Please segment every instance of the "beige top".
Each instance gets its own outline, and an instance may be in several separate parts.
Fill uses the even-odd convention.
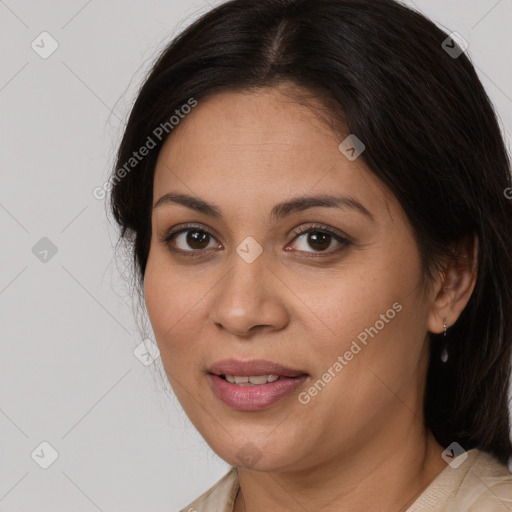
[[[477,449],[473,449],[455,458],[431,483],[405,512],[512,512],[512,476],[507,467],[485,452]],[[239,485],[237,469],[233,467],[216,484],[179,512],[232,512]],[[456,466],[467,454],[467,460]]]

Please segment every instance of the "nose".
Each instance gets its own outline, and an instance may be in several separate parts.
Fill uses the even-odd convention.
[[[236,253],[232,256],[231,269],[214,290],[216,294],[210,314],[211,321],[218,327],[239,337],[247,338],[262,330],[275,331],[283,329],[289,323],[289,310],[286,303],[285,292],[286,288],[269,266],[264,253],[250,264]]]

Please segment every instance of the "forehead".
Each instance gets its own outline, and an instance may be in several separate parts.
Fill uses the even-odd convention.
[[[268,202],[269,207],[285,198],[311,194],[340,193],[357,197],[363,203],[371,204],[373,211],[386,208],[393,198],[388,190],[368,169],[361,158],[351,161],[337,148],[348,134],[333,129],[326,121],[324,106],[314,99],[311,104],[300,104],[281,90],[268,88],[252,92],[225,92],[213,95],[201,101],[174,129],[161,150],[155,171],[154,200],[170,191],[184,193],[239,207],[256,201],[260,204]]]

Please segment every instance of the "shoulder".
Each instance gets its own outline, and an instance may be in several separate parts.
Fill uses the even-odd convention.
[[[236,468],[232,467],[222,478],[209,489],[186,507],[180,510],[180,512],[232,512],[234,503],[239,486],[238,473]]]
[[[466,474],[457,493],[454,503],[459,511],[464,512],[503,512],[512,511],[512,473],[510,473],[509,468],[501,463],[491,455],[480,450],[476,450],[475,457]]]
[[[406,512],[512,512],[512,475],[508,468],[491,455],[478,449],[472,449],[453,460],[423,492]]]

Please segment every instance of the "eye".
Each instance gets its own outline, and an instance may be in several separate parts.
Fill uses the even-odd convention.
[[[159,240],[166,243],[172,251],[185,253],[200,252],[205,249],[214,248],[220,248],[220,244],[217,242],[212,233],[205,229],[194,226],[185,226],[175,231],[171,231]]]
[[[325,253],[330,254],[338,252],[339,249],[351,245],[351,242],[340,233],[327,226],[317,225],[300,228],[296,232],[291,244],[295,246],[293,250],[306,253],[311,253],[310,256],[321,256]],[[159,240],[166,244],[172,252],[189,256],[200,256],[205,250],[214,248],[221,249],[221,244],[217,242],[213,234],[205,228],[192,225],[187,225],[166,234]],[[340,248],[332,250],[332,245],[336,246],[336,243]],[[289,246],[284,249],[290,251]]]
[[[326,252],[330,253],[337,252],[337,249],[327,251],[332,246],[333,242],[343,247],[347,247],[352,243],[348,240],[332,229],[326,226],[310,226],[301,229],[292,241],[298,251],[306,252],[319,253]],[[308,250],[308,247],[313,250]]]

